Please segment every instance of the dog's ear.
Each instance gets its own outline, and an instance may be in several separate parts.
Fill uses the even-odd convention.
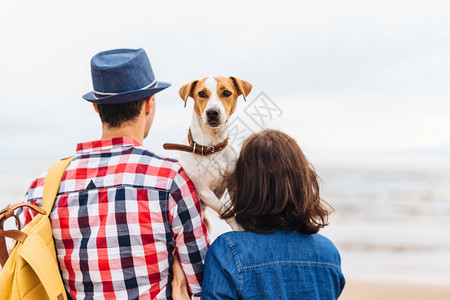
[[[252,89],[252,85],[248,82],[244,80],[231,76],[232,77],[229,77],[233,82],[235,86],[238,91],[238,96],[241,94],[246,102],[246,97],[250,92]]]
[[[198,80],[195,80],[191,82],[182,86],[179,90],[179,94],[185,104],[184,107],[186,107],[188,97],[193,97],[193,91],[195,88],[198,82]]]

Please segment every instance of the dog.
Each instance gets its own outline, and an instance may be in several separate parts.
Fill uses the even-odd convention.
[[[176,150],[181,151],[179,158],[180,163],[194,184],[202,202],[220,215],[226,208],[221,199],[227,187],[226,177],[234,171],[238,155],[228,142],[228,133],[227,124],[230,117],[236,110],[238,98],[241,94],[245,101],[252,88],[251,84],[246,81],[232,77],[209,77],[193,81],[182,86],[179,90],[179,94],[184,103],[185,108],[189,97],[194,100],[194,108],[190,127],[184,144],[165,143],[163,147],[167,150]],[[172,299],[188,299],[186,279],[176,256],[175,255],[173,266],[174,278],[172,282]],[[243,230],[232,217],[226,221],[233,230]]]
[[[171,144],[165,144],[164,148],[170,150],[177,150],[181,151],[179,158],[180,163],[194,184],[202,202],[220,215],[226,208],[221,199],[227,187],[226,177],[234,171],[238,153],[228,143],[228,133],[227,124],[230,117],[236,110],[238,97],[242,96],[245,101],[252,88],[251,84],[244,80],[232,77],[209,77],[193,81],[182,86],[179,90],[179,94],[184,103],[185,108],[189,97],[194,100],[194,108],[190,128],[185,141],[187,145]],[[233,218],[226,221],[233,230],[241,230]]]

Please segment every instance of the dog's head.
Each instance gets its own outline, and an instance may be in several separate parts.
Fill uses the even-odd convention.
[[[194,100],[194,110],[204,123],[212,127],[217,127],[226,123],[228,119],[235,111],[237,103],[237,99],[241,94],[246,101],[246,97],[250,92],[253,86],[246,81],[233,77],[209,77],[199,80],[195,80],[188,84],[183,85],[180,89],[179,92],[180,97],[182,98],[186,105],[188,97],[192,97]]]

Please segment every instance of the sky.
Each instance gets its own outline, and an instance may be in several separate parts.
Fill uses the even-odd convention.
[[[450,1],[423,1],[228,1],[224,2],[202,1],[42,1],[3,1],[0,5],[1,48],[0,53],[0,160],[29,160],[50,161],[73,154],[77,143],[101,138],[100,121],[90,104],[80,97],[92,89],[89,60],[97,52],[117,48],[145,48],[158,80],[173,83],[171,87],[156,96],[157,111],[153,127],[144,145],[155,152],[173,156],[162,149],[163,142],[182,142],[191,119],[192,99],[185,109],[177,91],[185,83],[208,76],[235,76],[252,83],[253,89],[246,102],[241,99],[235,118],[250,126],[252,131],[260,130],[246,114],[262,92],[280,110],[264,126],[285,131],[294,137],[313,164],[322,165],[388,167],[450,167]]]

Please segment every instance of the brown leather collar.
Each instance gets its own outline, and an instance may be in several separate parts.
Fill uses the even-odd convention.
[[[186,145],[169,143],[165,143],[163,146],[164,149],[169,150],[174,150],[194,153],[195,154],[205,156],[211,155],[225,149],[228,143],[228,137],[222,142],[218,144],[213,146],[209,146],[203,145],[197,143],[193,140],[190,128],[189,127],[188,139],[190,146]]]

